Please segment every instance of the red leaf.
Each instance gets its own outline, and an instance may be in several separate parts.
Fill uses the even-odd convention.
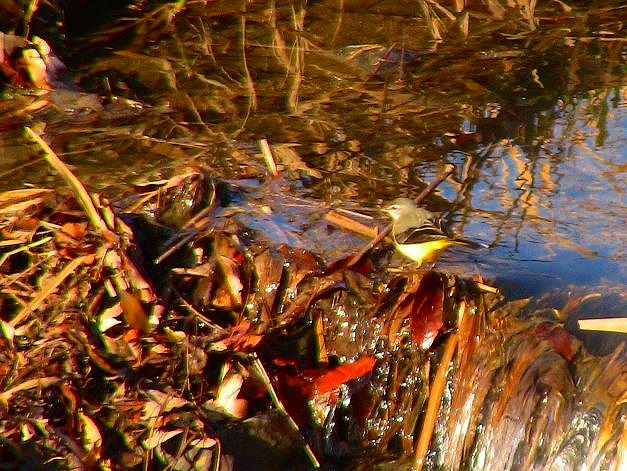
[[[532,330],[533,335],[536,336],[549,343],[553,349],[568,361],[572,360],[578,347],[578,342],[575,337],[574,337],[564,329],[558,326],[552,326],[548,323],[545,323],[538,326]]]
[[[313,379],[314,388],[314,394],[320,394],[329,392],[349,381],[357,378],[371,371],[375,363],[375,359],[371,356],[363,356],[354,362],[342,365],[325,371]]]
[[[369,257],[362,257],[358,263],[349,266],[353,260],[354,255],[349,255],[333,262],[323,270],[322,274],[325,276],[329,276],[331,274],[349,269],[360,274],[365,275],[372,272],[374,268],[372,261]]]
[[[433,343],[443,325],[443,308],[444,290],[443,281],[439,275],[432,272],[424,276],[417,291],[414,294],[411,310],[411,326],[412,340],[424,350],[428,350]]]

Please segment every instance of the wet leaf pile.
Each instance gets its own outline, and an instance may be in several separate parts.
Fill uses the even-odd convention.
[[[236,198],[232,185],[194,169],[169,179],[145,184],[111,202],[87,191],[66,168],[72,190],[18,189],[0,195],[1,256],[0,261],[0,416],[0,461],[9,469],[69,468],[182,469],[308,469],[358,469],[379,462],[407,468],[443,464],[448,468],[490,469],[532,464],[547,466],[559,460],[599,464],[598,469],[609,469],[621,459],[627,378],[624,343],[604,357],[591,357],[572,334],[542,313],[518,318],[528,301],[504,304],[494,290],[482,283],[432,271],[387,271],[385,253],[375,253],[354,265],[343,259],[331,264],[307,250],[283,244],[265,244],[236,219]],[[49,148],[46,158],[63,171]]]

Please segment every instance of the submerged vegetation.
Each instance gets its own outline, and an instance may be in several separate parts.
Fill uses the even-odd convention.
[[[625,316],[624,287],[611,283],[624,272],[623,214],[613,199],[624,192],[624,152],[609,123],[625,105],[623,3],[511,0],[320,1],[268,1],[104,2],[2,2],[2,73],[0,200],[0,468],[13,469],[369,469],[620,469],[626,462],[627,354],[624,335],[585,335],[577,322],[583,317]],[[603,277],[595,287],[569,286],[515,301],[500,294],[509,274],[523,286],[516,257],[495,265],[486,251],[452,253],[435,269],[400,266],[383,228],[385,220],[354,213],[401,195],[424,201],[493,251],[504,247],[515,255],[528,238],[541,240],[541,262],[575,252],[590,273],[595,259],[605,258]],[[572,237],[574,222],[587,229]]]

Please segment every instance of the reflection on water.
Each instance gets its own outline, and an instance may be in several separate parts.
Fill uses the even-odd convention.
[[[480,145],[469,157],[477,162],[472,187],[463,203],[465,230],[494,243],[492,266],[486,262],[487,270],[506,268],[505,279],[526,293],[531,287],[538,288],[566,283],[589,284],[606,279],[619,283],[625,281],[625,250],[627,235],[623,228],[625,219],[624,193],[627,156],[624,146],[627,121],[625,88],[616,88],[602,93],[595,93],[539,114],[545,119],[551,115],[550,126],[544,127],[531,143],[515,138]],[[608,110],[602,123],[594,110],[600,108]],[[450,199],[455,199],[459,188],[449,188]],[[512,260],[517,263],[507,269]]]
[[[622,82],[625,52],[615,11],[621,4],[607,0],[602,8],[580,11],[554,3],[533,9],[470,5],[460,11],[421,9],[396,2],[314,2],[287,2],[248,3],[245,12],[224,2],[193,2],[160,32],[158,22],[132,38],[125,51],[101,52],[96,61],[81,50],[71,60],[75,79],[86,91],[130,98],[132,102],[107,101],[103,109],[89,111],[87,120],[67,120],[72,106],[50,106],[32,119],[46,125],[51,144],[94,189],[119,188],[126,180],[166,174],[188,164],[201,164],[218,176],[263,178],[264,170],[255,141],[264,137],[274,146],[285,144],[291,152],[281,163],[284,176],[301,183],[292,189],[299,196],[318,199],[325,203],[375,207],[398,196],[415,196],[449,161],[457,164],[457,171],[427,203],[431,210],[441,211],[457,232],[490,245],[490,249],[473,254],[452,250],[442,265],[477,263],[482,273],[496,276],[498,284],[521,295],[555,285],[625,281],[625,138],[627,89]],[[55,183],[17,132],[2,137],[2,174],[8,186]]]

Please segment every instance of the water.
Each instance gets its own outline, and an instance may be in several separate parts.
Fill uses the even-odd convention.
[[[524,291],[568,284],[586,285],[604,282],[624,283],[625,279],[625,197],[625,165],[627,157],[624,146],[626,118],[625,89],[617,88],[599,95],[591,93],[586,98],[572,100],[571,105],[541,113],[552,116],[552,126],[541,130],[543,135],[534,137],[535,142],[527,144],[518,139],[490,144],[477,152],[483,162],[473,189],[471,205],[473,210],[490,216],[470,218],[467,230],[479,233],[488,241],[497,241],[492,251],[494,267],[507,267],[507,263],[516,262],[514,274],[509,267],[503,281],[510,285],[516,284]],[[592,110],[603,106],[609,111],[604,122],[597,122]]]
[[[116,194],[131,182],[168,175],[185,165],[203,165],[213,176],[266,178],[256,141],[264,137],[272,145],[291,144],[300,161],[279,162],[284,176],[294,182],[294,196],[329,205],[377,207],[398,196],[415,196],[449,161],[457,165],[456,171],[425,204],[442,213],[455,232],[490,245],[489,249],[473,253],[452,250],[440,263],[445,269],[463,266],[466,273],[479,271],[514,296],[534,294],[554,286],[625,283],[625,130],[627,123],[624,35],[613,12],[621,5],[609,1],[594,9],[565,12],[556,4],[536,11],[534,22],[523,9],[504,16],[493,10],[481,20],[472,6],[467,37],[463,33],[464,13],[449,8],[451,22],[440,12],[442,41],[434,40],[433,25],[417,19],[425,14],[414,6],[385,1],[341,9],[336,2],[280,2],[262,6],[248,5],[246,14],[215,4],[192,3],[166,27],[143,31],[143,20],[114,54],[101,49],[102,37],[81,39],[87,46],[64,60],[71,64],[70,77],[88,94],[62,90],[38,99],[50,102],[43,111],[24,115],[23,122],[42,129],[56,150],[92,189]],[[25,142],[20,129],[5,117],[1,142],[3,187],[60,184]],[[107,98],[104,82],[113,94],[133,101]],[[305,219],[293,223],[302,228],[311,223]],[[301,232],[306,246],[307,230]]]

